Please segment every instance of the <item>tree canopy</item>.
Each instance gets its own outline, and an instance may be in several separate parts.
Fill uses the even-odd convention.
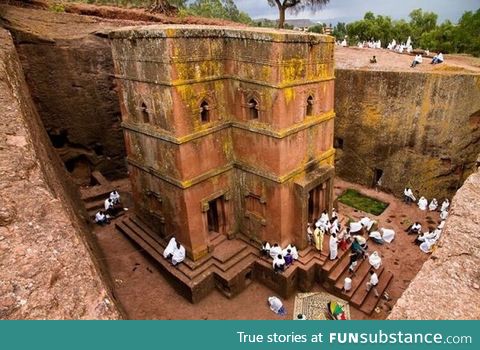
[[[313,12],[319,10],[325,6],[331,0],[267,0],[270,6],[278,8],[279,12],[279,16],[278,27],[280,28],[284,28],[285,22],[285,13],[287,9],[294,12],[298,12],[308,8]]]

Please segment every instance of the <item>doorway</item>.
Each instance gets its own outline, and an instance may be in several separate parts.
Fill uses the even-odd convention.
[[[210,233],[217,233],[226,234],[226,224],[225,205],[225,201],[223,196],[222,196],[208,202],[207,221],[208,225],[208,229]]]
[[[328,210],[327,203],[327,183],[323,183],[309,191],[308,196],[308,222],[315,222],[319,218],[321,214],[324,210]]]

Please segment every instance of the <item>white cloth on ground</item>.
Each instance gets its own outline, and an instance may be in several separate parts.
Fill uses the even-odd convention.
[[[173,237],[172,237],[166,247],[163,254],[164,258],[166,258],[169,256],[167,255],[173,254],[174,250],[176,247],[176,239]]]
[[[395,231],[391,229],[382,228],[380,229],[382,232],[382,236],[383,240],[387,243],[391,243],[395,237]]]
[[[372,252],[369,257],[369,262],[375,269],[379,269],[381,265],[382,261],[380,256],[379,255],[377,251]]]

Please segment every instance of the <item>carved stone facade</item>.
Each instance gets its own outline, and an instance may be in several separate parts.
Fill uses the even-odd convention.
[[[118,84],[129,170],[136,210],[163,237],[173,234],[186,248],[190,259],[197,260],[207,254],[213,232],[231,237],[241,233],[256,241],[277,242],[283,246],[292,242],[301,248],[306,246],[306,223],[332,207],[334,169],[333,128],[334,124],[333,97],[334,80],[333,37],[321,35],[262,29],[190,26],[150,26],[121,29],[111,33],[114,63]]]

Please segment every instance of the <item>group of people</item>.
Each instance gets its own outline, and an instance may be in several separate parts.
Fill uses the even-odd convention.
[[[271,246],[268,242],[264,241],[261,248],[261,254],[266,257],[274,259],[272,263],[273,269],[276,273],[283,272],[288,266],[292,265],[295,260],[298,260],[298,253],[297,249],[294,245],[290,244],[284,249],[281,248],[277,242],[272,245]]]
[[[171,262],[173,266],[176,266],[183,261],[184,261],[186,255],[186,251],[184,247],[177,241],[176,241],[175,237],[172,237],[169,242],[163,253],[164,258]]]
[[[372,40],[360,42],[357,43],[357,47],[360,48],[365,48],[380,49],[382,48],[381,44],[381,40],[378,40],[376,41],[372,39]]]
[[[432,248],[436,243],[440,237],[443,228],[448,215],[450,204],[449,200],[445,198],[440,207],[436,198],[433,198],[430,202],[423,196],[418,200],[417,204],[420,210],[425,211],[440,211],[440,223],[433,231],[422,232],[422,225],[417,221],[410,225],[406,230],[408,234],[416,235],[415,243],[419,245],[421,250],[426,253],[430,252]],[[407,204],[417,201],[411,189],[408,187],[404,189],[404,199]]]
[[[126,211],[129,209],[122,207],[120,199],[120,195],[116,189],[109,193],[109,197],[104,201],[104,209],[97,212],[95,216],[95,222],[100,225],[105,225],[110,223],[110,219],[115,217],[121,210]]]

